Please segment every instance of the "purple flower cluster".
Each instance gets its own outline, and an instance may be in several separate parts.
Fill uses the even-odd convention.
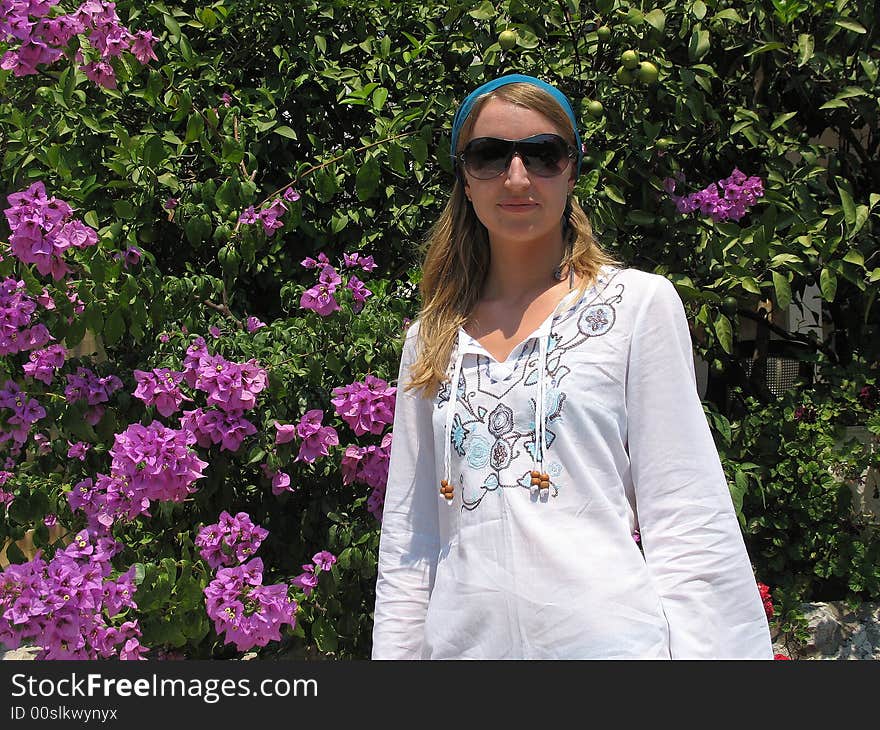
[[[154,405],[162,416],[167,417],[176,412],[184,399],[190,400],[180,390],[179,385],[183,379],[183,373],[174,371],[167,368],[158,368],[148,372],[135,369],[133,374],[138,385],[133,395],[142,400],[147,406]]]
[[[762,180],[756,176],[748,177],[736,167],[730,176],[710,185],[698,192],[683,196],[675,195],[676,182],[683,182],[683,174],[673,178],[666,178],[663,183],[665,189],[675,204],[679,213],[686,214],[698,211],[718,222],[729,220],[739,221],[764,193]]]
[[[103,416],[105,408],[102,404],[108,402],[112,393],[122,387],[122,382],[116,375],[111,375],[100,377],[89,368],[78,367],[76,373],[66,375],[67,385],[65,389],[65,398],[70,402],[81,400],[85,400],[89,406],[92,406],[85,416],[85,420],[92,425],[97,424]]]
[[[96,481],[90,478],[80,481],[67,495],[69,505],[72,510],[80,509],[86,514],[88,530],[97,534],[105,534],[117,519],[131,521],[140,515],[150,516],[148,509],[151,501],[143,495],[142,490],[135,490],[128,478],[98,473]]]
[[[317,586],[320,572],[325,571],[329,571],[333,564],[337,563],[337,559],[333,554],[325,550],[317,553],[313,556],[311,564],[303,564],[301,567],[303,572],[291,580],[291,584],[302,589],[307,598]]]
[[[327,456],[329,446],[335,446],[339,444],[338,434],[332,426],[322,426],[324,414],[321,409],[314,409],[306,412],[296,426],[296,434],[302,441],[296,460],[312,463],[320,456]]]
[[[280,632],[285,623],[295,627],[297,604],[288,594],[287,584],[263,585],[263,564],[261,558],[254,558],[247,563],[236,567],[219,568],[215,578],[204,590],[207,615],[213,620],[216,633],[224,635],[226,643],[233,643],[239,651],[245,651],[256,646],[264,646],[270,641],[281,640]]]
[[[41,381],[47,385],[51,385],[56,371],[62,367],[65,361],[66,349],[61,345],[51,345],[47,348],[31,351],[28,362],[23,365],[23,370],[26,376],[32,379]]]
[[[16,49],[8,51],[0,61],[0,68],[13,71],[15,77],[39,73],[38,65],[51,64],[62,56],[63,50],[75,35],[86,35],[90,46],[100,53],[102,59],[81,65],[82,72],[94,82],[108,88],[116,88],[116,76],[109,59],[128,51],[143,65],[156,58],[152,47],[156,39],[150,31],[140,31],[133,35],[121,22],[115,10],[115,3],[102,0],[85,0],[75,12],[48,17],[57,0],[0,0],[0,44],[15,41],[21,43]],[[77,52],[76,61],[81,63],[83,59],[81,52]]]
[[[111,471],[112,476],[126,478],[134,490],[147,500],[173,501],[180,502],[190,493],[194,491],[193,482],[205,476],[202,471],[208,464],[200,459],[190,447],[197,441],[193,434],[184,430],[169,429],[157,421],[153,421],[148,427],[137,423],[130,425],[123,433],[115,435],[114,444],[109,451],[112,458]]]
[[[191,447],[196,439],[192,432],[167,428],[155,420],[148,427],[135,422],[123,432],[115,435],[114,444],[109,452],[112,457],[110,475],[98,474],[96,481],[89,478],[82,480],[67,495],[71,510],[81,509],[87,516],[89,529],[97,533],[108,531],[117,519],[130,521],[142,514],[148,516],[151,501],[182,501],[195,489],[191,484],[205,476],[202,471],[208,464],[200,459]]]
[[[199,446],[206,449],[215,444],[220,444],[220,450],[237,451],[246,437],[254,434],[258,431],[253,424],[243,416],[243,411],[239,410],[227,412],[215,409],[198,409],[185,411],[180,420],[181,428],[193,433]]]
[[[253,359],[241,364],[229,361],[219,355],[212,356],[208,352],[204,338],[198,337],[187,351],[184,363],[184,379],[190,387],[200,390],[208,394],[207,404],[216,405],[227,412],[244,409],[252,409],[256,403],[256,395],[266,388],[268,383],[268,373]]]
[[[396,389],[385,381],[372,375],[368,374],[363,382],[356,381],[349,385],[333,388],[331,402],[335,407],[335,411],[352,429],[357,436],[368,433],[380,435],[387,425],[393,424],[396,395]]]
[[[36,309],[37,302],[26,294],[24,281],[6,277],[0,284],[0,355],[12,354],[41,347],[53,339],[45,325],[40,323],[32,325],[32,316]]]
[[[320,268],[319,283],[303,292],[300,302],[300,307],[314,311],[323,316],[327,316],[340,309],[334,294],[343,280],[324,253],[318,253],[318,260],[308,257],[301,262],[302,266],[309,269]],[[351,274],[346,284],[352,296],[352,309],[356,314],[362,311],[365,301],[372,293],[361,280]],[[356,252],[351,254],[343,253],[343,264],[347,269],[357,266],[368,273],[377,267],[371,255],[363,257]]]
[[[373,488],[367,502],[368,511],[381,522],[389,466],[392,436],[389,431],[382,439],[380,445],[372,445],[363,447],[351,445],[346,448],[342,460],[342,469],[343,483],[347,485],[356,482],[363,483]]]
[[[205,448],[213,444],[221,444],[221,450],[237,451],[244,438],[257,432],[256,427],[244,417],[244,411],[254,408],[256,404],[256,396],[268,386],[268,372],[252,359],[244,363],[231,362],[219,355],[211,356],[203,337],[197,337],[186,353],[182,378],[190,387],[208,393],[206,403],[218,408],[199,408],[184,412],[181,422],[182,427],[193,433],[199,445]]]
[[[251,558],[268,535],[268,531],[261,527],[253,524],[248,513],[240,512],[233,517],[227,512],[222,511],[218,523],[205,526],[200,529],[195,541],[201,556],[212,569],[238,565]]]
[[[51,274],[56,281],[64,277],[70,270],[63,260],[64,252],[70,248],[83,248],[95,245],[98,240],[96,231],[78,220],[72,219],[73,209],[65,202],[54,197],[48,199],[43,183],[38,180],[25,191],[11,194],[7,197],[10,207],[4,210],[12,234],[10,238],[10,251],[25,264],[34,264],[41,275]]]
[[[12,431],[0,430],[0,444],[13,438],[18,447],[26,442],[32,424],[46,416],[46,412],[36,399],[30,398],[13,380],[7,380],[0,392],[0,409],[7,409],[12,411],[10,416],[0,410],[0,422],[7,426],[12,426]]]
[[[83,529],[64,550],[59,550],[47,564],[40,553],[30,562],[6,567],[0,575],[0,642],[10,648],[18,647],[24,640],[42,647],[37,659],[139,659],[147,650],[138,641],[141,634],[137,620],[123,620],[126,610],[138,608],[135,602],[134,568],[112,580],[110,559],[122,546],[114,540],[106,537],[95,538]]]
[[[282,228],[284,224],[280,219],[288,210],[285,201],[294,202],[300,199],[300,194],[288,186],[281,196],[274,198],[269,205],[256,212],[254,206],[250,206],[241,213],[239,219],[239,224],[253,224],[258,222],[262,224],[265,235],[271,237],[277,229]]]

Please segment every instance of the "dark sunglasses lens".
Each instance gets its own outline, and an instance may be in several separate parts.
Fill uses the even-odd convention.
[[[489,179],[497,176],[505,170],[508,157],[514,144],[508,141],[491,138],[481,138],[472,141],[465,149],[464,162],[467,171],[474,177],[478,179]]]
[[[568,158],[568,147],[563,139],[556,137],[548,137],[538,141],[520,142],[517,147],[526,169],[537,176],[550,177],[560,174],[565,168]]]
[[[496,177],[505,171],[515,149],[529,172],[541,177],[552,177],[558,175],[565,169],[569,156],[569,145],[558,135],[539,135],[524,141],[514,141],[492,138],[478,138],[471,141],[465,148],[463,157],[466,170],[473,177],[479,179],[490,179]]]

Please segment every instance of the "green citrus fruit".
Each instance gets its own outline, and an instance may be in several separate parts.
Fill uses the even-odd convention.
[[[616,72],[615,77],[618,82],[622,84],[629,85],[634,81],[634,77],[631,71],[624,66],[620,66]]]
[[[587,111],[590,117],[597,119],[601,118],[604,113],[604,107],[600,101],[594,100],[590,100],[587,105]]]
[[[729,296],[724,298],[721,307],[723,313],[729,316],[732,316],[736,314],[739,304],[738,300],[734,296]]]
[[[637,54],[635,50],[630,49],[624,51],[621,55],[620,59],[624,67],[629,70],[635,69],[639,63]]]
[[[602,42],[606,42],[610,39],[611,35],[611,28],[606,25],[601,25],[597,30],[598,40]]]
[[[656,65],[648,61],[642,61],[639,65],[637,73],[638,79],[642,82],[649,85],[656,83],[659,77],[659,71]]]
[[[516,31],[510,29],[506,29],[499,34],[498,41],[503,50],[510,50],[516,45],[518,37]]]

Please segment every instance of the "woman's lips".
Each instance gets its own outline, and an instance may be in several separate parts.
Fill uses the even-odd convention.
[[[537,203],[526,201],[509,201],[498,203],[499,207],[506,211],[513,212],[524,212],[532,210],[538,207]]]

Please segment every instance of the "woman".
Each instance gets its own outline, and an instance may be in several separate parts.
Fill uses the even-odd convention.
[[[671,282],[660,276],[622,267],[601,251],[572,193],[583,151],[570,103],[557,89],[533,77],[512,74],[487,83],[466,97],[454,121],[451,149],[457,176],[450,200],[429,238],[422,280],[422,311],[409,329],[403,349],[380,546],[372,658],[773,658],[767,621],[718,456],[696,390],[691,343],[683,306]]]

